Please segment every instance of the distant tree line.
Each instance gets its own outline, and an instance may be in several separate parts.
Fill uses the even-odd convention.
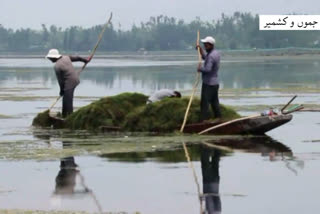
[[[241,49],[264,48],[280,48],[293,47],[316,48],[320,48],[320,32],[316,31],[259,31],[259,16],[248,13],[235,12],[232,16],[228,16],[223,13],[220,19],[211,21],[202,21],[199,17],[187,24],[184,20],[161,15],[157,17],[151,17],[149,21],[140,23],[140,25],[133,25],[130,30],[115,29],[113,24],[106,31],[103,39],[99,48],[100,51],[124,51],[153,50],[185,50],[193,48],[195,42],[197,29],[199,29],[202,37],[209,35],[215,36],[217,43],[217,48],[222,49]],[[66,51],[89,51],[96,42],[98,36],[102,28],[102,24],[89,28],[85,28],[74,26],[64,29],[53,25],[49,27],[43,24],[41,30],[23,29],[14,30],[5,28],[0,23],[0,51],[16,52],[31,51],[43,51],[52,48],[56,48]]]

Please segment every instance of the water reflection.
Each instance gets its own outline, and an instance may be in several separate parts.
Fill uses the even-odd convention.
[[[232,139],[225,139],[208,141],[202,143],[207,146],[220,149],[224,151],[235,151],[239,150],[248,153],[259,153],[263,157],[267,157],[270,162],[278,161],[282,161],[287,169],[296,175],[298,175],[298,170],[304,168],[304,161],[295,156],[289,147],[271,138],[272,137],[256,137],[250,138],[246,140]]]
[[[222,158],[227,158],[235,152],[241,151],[247,153],[254,153],[259,154],[263,157],[267,157],[269,162],[279,161],[283,161],[285,166],[291,171],[297,171],[290,165],[297,161],[289,147],[269,137],[239,137],[228,137],[199,142],[190,142],[188,148],[192,161],[200,161],[201,166],[202,184],[202,189],[203,193],[201,198],[205,209],[203,214],[221,214],[223,209],[222,202],[222,198],[223,194],[220,193],[220,170],[219,165]],[[105,154],[100,156],[106,158],[110,161],[137,162],[151,161],[164,162],[186,162],[184,151],[180,146],[173,151],[172,151],[137,152],[127,153],[121,153]]]
[[[219,148],[223,150],[230,150],[235,151],[239,150],[248,153],[260,153],[262,157],[268,156],[270,160],[275,160],[279,157],[292,157],[293,154],[290,148],[286,145],[270,137],[266,136],[258,136],[254,137],[242,138],[244,137],[236,138],[215,139],[208,141],[202,143],[208,146],[214,147],[215,148]]]
[[[190,89],[194,80],[195,74],[195,65],[191,63],[186,63],[177,59],[176,63],[158,66],[156,61],[150,61],[149,66],[136,66],[128,64],[126,67],[116,67],[108,64],[98,67],[88,67],[87,71],[81,75],[82,85],[86,83],[86,88],[94,86],[106,87],[114,91],[134,90],[137,91],[153,91],[160,88],[185,89]],[[233,62],[223,62],[221,68],[221,75],[220,73],[221,84],[226,88],[262,88],[277,87],[286,88],[290,84],[313,84],[320,80],[320,76],[318,72],[318,67],[313,65],[320,63],[317,61],[313,61],[305,59],[288,59],[286,60],[281,60],[249,62],[245,61]],[[56,85],[56,80],[52,68],[43,66],[39,67],[35,61],[33,66],[25,67],[13,67],[0,66],[0,85],[6,85],[7,81],[27,82],[32,83],[37,82]],[[116,63],[122,64],[123,60]],[[301,76],[301,70],[305,71]],[[17,62],[22,59],[17,59]]]
[[[202,145],[201,150],[201,165],[202,173],[203,189],[203,193],[205,204],[205,214],[220,214],[222,209],[221,206],[221,200],[219,192],[220,179],[219,170],[219,164],[222,151],[217,149],[212,149]]]
[[[176,147],[178,148],[173,148],[170,150],[162,150],[156,151],[158,150],[147,152],[137,152],[121,153],[123,152],[116,153],[112,153],[104,154],[100,155],[100,157],[107,158],[109,162],[110,161],[125,162],[133,162],[137,163],[140,162],[155,161],[165,163],[173,163],[186,162],[186,160],[184,152],[181,147]],[[190,145],[188,148],[192,160],[200,160],[200,147],[197,145]]]
[[[220,193],[219,189],[220,185],[220,180],[219,165],[221,157],[229,155],[231,151],[237,150],[241,150],[246,152],[255,153],[259,153],[263,156],[268,156],[270,161],[276,161],[281,156],[281,160],[286,162],[286,167],[290,170],[294,169],[287,165],[291,163],[285,158],[292,158],[293,156],[291,149],[285,145],[272,139],[268,137],[253,137],[255,138],[241,139],[226,139],[214,140],[203,142],[201,146],[201,166],[203,186],[203,195],[202,199],[205,204],[205,209],[204,214],[220,214],[222,211],[222,206]]]
[[[63,196],[72,197],[76,195],[85,195],[89,193],[90,193],[90,191],[86,186],[82,185],[82,189],[76,189],[76,183],[77,185],[76,179],[77,177],[81,177],[80,170],[79,171],[78,166],[75,162],[75,158],[72,156],[68,156],[70,157],[65,157],[60,159],[60,169],[57,176],[56,175],[55,184],[56,182],[54,194],[57,195]],[[62,144],[63,148],[70,147],[71,143],[72,142],[63,141]]]
[[[84,176],[81,173],[78,166],[75,162],[75,158],[72,156],[68,157],[60,159],[60,169],[56,177],[55,182],[56,183],[55,188],[52,199],[52,205],[61,207],[61,201],[63,198],[76,199],[87,197],[92,199],[99,213],[102,213],[102,208],[100,202],[97,198],[94,192],[86,185]]]
[[[277,160],[280,156],[281,161],[284,157],[290,158],[293,157],[293,153],[289,147],[267,136],[248,137],[244,136],[232,136],[228,137],[221,137],[207,141],[200,141],[188,142],[188,149],[192,160],[197,161],[201,160],[201,150],[204,145],[208,147],[220,150],[227,154],[229,154],[239,150],[248,153],[260,153],[262,157],[269,156],[270,160]],[[141,162],[152,161],[172,163],[182,162],[186,162],[185,155],[181,145],[180,147],[172,148],[169,151],[165,150],[156,150],[148,152],[132,152],[126,153],[120,152],[103,154],[99,156],[107,158],[110,161],[133,162]]]
[[[76,179],[77,175],[81,172],[77,169],[77,165],[74,160],[74,157],[67,157],[60,160],[60,170],[58,174],[55,179],[56,183],[54,194],[59,195],[67,196],[71,196],[77,194],[89,193],[89,191],[86,187],[82,190],[75,190],[76,184]]]
[[[44,204],[42,209],[52,209],[52,208],[96,211],[100,203],[105,210],[114,211],[119,207],[131,213],[137,209],[143,213],[178,213],[182,207],[186,208],[184,213],[199,213],[198,206],[199,204],[191,171],[187,167],[185,155],[179,143],[174,147],[154,147],[154,151],[144,152],[122,152],[127,150],[123,150],[128,144],[122,141],[122,148],[113,148],[109,141],[102,141],[106,136],[97,137],[88,139],[83,135],[81,135],[82,142],[75,141],[69,132],[62,134],[48,132],[48,135],[35,135],[36,138],[41,138],[41,146],[46,146],[45,142],[50,142],[58,151],[64,149],[60,153],[64,158],[57,162],[36,162],[34,168],[40,168],[44,171],[31,170],[31,174],[35,177],[25,190],[12,193],[12,197],[19,199],[32,192],[34,183],[40,183],[40,186],[50,188],[39,188],[28,201],[39,201]],[[268,137],[243,137],[239,136],[214,138],[210,140],[201,140],[190,136],[188,149],[192,157],[200,185],[200,190],[203,194],[202,201],[207,213],[233,213],[240,209],[248,208],[250,203],[260,206],[270,195],[274,194],[273,190],[279,190],[288,180],[295,181],[298,187],[301,180],[296,178],[286,167],[287,162],[296,170],[296,160],[291,149],[286,145]],[[141,137],[130,137],[136,140],[135,149],[138,144],[146,146],[150,144],[154,145],[157,138],[144,136],[150,140],[149,143],[141,141]],[[104,152],[100,157],[84,156],[76,156],[71,150],[81,150],[88,154],[95,156]],[[16,200],[17,207],[35,209],[38,205],[22,204]],[[49,196],[57,200],[48,208],[45,203]],[[99,141],[103,145],[99,145],[99,152],[90,153],[91,147],[95,148]],[[81,172],[86,178],[87,187],[82,185]],[[144,204],[148,200],[157,202],[158,206],[151,203]],[[161,137],[170,142],[172,137]],[[8,186],[9,181],[4,180],[4,187]],[[5,202],[9,199],[0,198],[1,202]],[[47,164],[52,171],[47,173]],[[165,207],[165,211],[161,212],[160,206]],[[47,177],[36,177],[37,173]],[[245,179],[234,179],[245,175]],[[94,190],[98,198],[89,191]],[[20,177],[22,173],[10,178]],[[270,185],[274,188],[268,192]],[[249,167],[254,170],[245,170]],[[307,197],[307,192],[302,194]],[[302,177],[307,173],[301,173]],[[261,182],[267,184],[261,186]],[[103,146],[106,149],[100,150]]]

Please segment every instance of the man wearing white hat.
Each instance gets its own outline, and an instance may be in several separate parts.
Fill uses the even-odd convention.
[[[205,61],[203,65],[200,62],[197,71],[202,73],[202,78],[203,84],[202,82],[201,99],[201,116],[202,120],[209,120],[209,105],[211,104],[212,109],[214,113],[215,118],[221,118],[221,113],[219,103],[219,99],[218,95],[219,87],[218,72],[220,65],[220,54],[215,49],[215,42],[216,44],[214,37],[209,36],[204,39],[200,40],[204,45],[207,55],[204,51],[200,46],[196,47],[201,49],[200,50],[202,57]]]
[[[79,78],[80,72],[75,70],[72,64],[74,62],[80,61],[86,64],[90,62],[91,58],[84,58],[77,56],[62,56],[57,49],[50,49],[46,57],[48,59],[55,64],[54,68],[56,75],[60,88],[60,96],[63,96],[62,117],[66,117],[73,112],[73,99],[74,91],[76,87],[80,82]]]

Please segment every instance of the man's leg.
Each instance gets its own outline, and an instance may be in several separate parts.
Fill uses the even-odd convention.
[[[213,85],[215,86],[211,86],[211,106],[215,116],[215,118],[220,118],[222,117],[220,108],[219,97],[219,85]]]
[[[74,93],[74,89],[75,88],[64,91],[63,102],[62,113],[63,117],[66,117],[73,112],[73,99]]]
[[[209,101],[208,96],[209,90],[209,86],[205,84],[202,84],[201,97],[201,121],[206,120],[210,119],[209,118]]]

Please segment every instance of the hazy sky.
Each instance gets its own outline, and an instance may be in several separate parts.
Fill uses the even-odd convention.
[[[124,29],[131,27],[133,23],[139,24],[142,21],[147,21],[150,16],[156,16],[162,14],[178,18],[182,18],[188,21],[192,20],[198,16],[203,20],[210,20],[219,18],[223,12],[229,15],[236,11],[249,12],[256,14],[285,14],[294,12],[307,14],[320,15],[320,1],[316,0],[219,0],[204,0],[200,1],[192,0],[99,0],[54,0],[50,1],[44,0],[0,0],[0,24],[15,29],[23,27],[24,28],[28,27],[36,29],[40,29],[42,24],[50,25],[53,24],[64,28],[72,25],[80,25],[86,27],[104,23],[111,10],[114,14],[113,24],[117,27],[119,22]]]

